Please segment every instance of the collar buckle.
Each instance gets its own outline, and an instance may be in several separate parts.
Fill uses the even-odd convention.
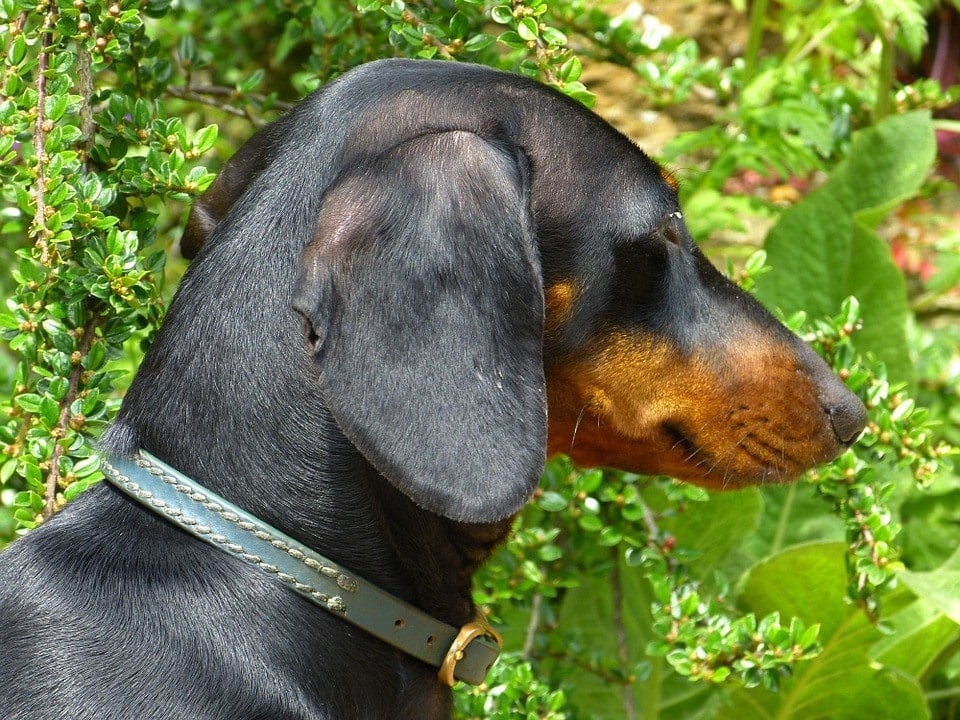
[[[479,637],[487,637],[493,640],[498,648],[502,648],[502,638],[483,616],[478,615],[476,619],[463,625],[450,647],[442,662],[437,676],[441,683],[451,687],[456,683],[455,672],[457,663],[464,659],[468,645]]]

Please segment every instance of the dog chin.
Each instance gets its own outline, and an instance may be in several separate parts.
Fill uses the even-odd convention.
[[[581,429],[573,445],[566,452],[579,468],[602,466],[650,476],[666,476],[710,490],[734,490],[746,487],[786,483],[797,479],[810,469],[833,460],[844,448],[824,435],[805,438],[804,442],[790,442],[781,435],[766,437],[758,434],[743,437],[732,443],[720,438],[700,440],[672,423],[665,423],[646,437],[627,437],[609,428],[602,435]],[[550,455],[564,452],[551,448]]]

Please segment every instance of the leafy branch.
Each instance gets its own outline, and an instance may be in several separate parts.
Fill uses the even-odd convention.
[[[919,487],[927,487],[949,459],[958,454],[958,450],[937,439],[936,426],[925,409],[919,407],[906,393],[906,383],[891,384],[882,363],[857,356],[852,340],[862,324],[859,304],[855,298],[848,298],[837,315],[825,321],[817,322],[804,338],[825,355],[852,388],[859,392],[870,412],[868,427],[853,452],[849,452],[821,472],[810,473],[819,494],[834,506],[834,511],[845,524],[848,543],[849,598],[866,612],[872,622],[880,621],[880,600],[882,593],[894,583],[897,571],[903,568],[895,540],[901,529],[888,506],[897,485],[892,479],[878,479],[877,465],[888,463],[909,472]],[[801,313],[790,322],[796,324],[804,319]]]
[[[115,3],[105,7],[77,3],[44,2],[10,14],[16,3],[4,3],[0,12],[11,31],[5,36],[4,85],[7,99],[0,107],[0,149],[4,178],[4,200],[10,202],[4,232],[20,232],[30,245],[17,251],[14,294],[0,314],[0,333],[19,356],[13,396],[5,406],[7,420],[0,426],[0,481],[16,489],[15,518],[23,530],[36,526],[99,477],[93,439],[116,409],[115,382],[124,375],[109,367],[109,361],[124,355],[124,343],[142,328],[153,326],[163,313],[157,281],[163,266],[163,253],[143,253],[155,236],[156,213],[149,209],[150,202],[201,190],[213,176],[184,167],[188,157],[197,157],[211,146],[216,133],[206,129],[190,141],[181,122],[159,117],[146,99],[134,96],[156,86],[140,49],[146,47],[142,11]],[[103,93],[103,83],[118,84],[110,93]],[[162,4],[154,2],[151,10],[163,12]]]

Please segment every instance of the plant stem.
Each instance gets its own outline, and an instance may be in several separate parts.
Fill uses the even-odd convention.
[[[60,403],[60,413],[55,433],[56,442],[50,458],[50,466],[45,485],[44,506],[42,512],[43,520],[48,519],[56,509],[56,496],[60,475],[59,461],[65,450],[63,442],[73,417],[71,407],[78,396],[81,377],[84,372],[82,362],[78,360],[71,371],[67,391]],[[83,333],[79,340],[77,352],[81,358],[86,357],[90,350],[97,328],[101,323],[102,318],[95,309],[88,308],[89,318],[82,328]]]
[[[783,506],[780,512],[774,537],[772,543],[770,553],[772,555],[779,553],[783,546],[786,535],[789,519],[796,496],[797,488],[797,484],[791,484],[788,489],[784,501]]]
[[[50,62],[50,51],[53,45],[53,31],[57,10],[56,3],[48,2],[37,7],[45,11],[43,26],[40,36],[40,47],[38,57],[36,85],[36,115],[33,138],[34,148],[37,163],[36,182],[33,193],[36,209],[33,225],[36,236],[36,245],[40,252],[40,261],[45,267],[51,264],[51,256],[48,240],[49,233],[46,227],[47,207],[46,202],[46,171],[47,157],[45,149],[46,123],[45,111],[47,95],[46,84],[46,75]]]
[[[770,0],[755,0],[751,8],[749,16],[749,35],[745,55],[745,72],[744,83],[746,84],[755,74],[758,62],[764,27],[764,22]]]
[[[960,697],[960,687],[955,687],[953,688],[948,688],[926,692],[924,695],[927,700],[938,700],[942,699]]]
[[[651,671],[649,676],[644,683],[646,691],[645,696],[644,720],[659,720],[659,712],[661,701],[661,682],[664,666],[664,662],[662,658],[658,657],[649,657]]]
[[[875,116],[874,122],[878,121],[891,112],[891,97],[895,68],[895,58],[896,48],[894,40],[896,29],[893,23],[889,23],[884,20],[879,12],[875,10],[874,14],[881,44],[880,66],[878,70],[877,85],[877,97],[874,112]]]
[[[532,606],[530,619],[527,625],[524,643],[521,653],[523,657],[527,659],[531,658],[534,648],[535,641],[540,620],[540,614],[543,598],[542,593],[536,592],[533,597],[532,602]]]
[[[636,710],[632,684],[629,680],[630,676],[630,661],[627,643],[627,635],[623,615],[623,592],[620,568],[620,552],[618,548],[612,548],[613,568],[610,576],[613,600],[613,618],[616,635],[618,657],[625,680],[623,687],[623,701],[626,720],[636,720]]]
[[[81,103],[79,112],[81,121],[81,137],[80,142],[84,155],[84,168],[89,170],[89,153],[95,142],[96,125],[93,115],[92,100],[94,90],[92,72],[92,61],[90,53],[82,44],[78,44],[78,61],[77,84],[81,99]]]

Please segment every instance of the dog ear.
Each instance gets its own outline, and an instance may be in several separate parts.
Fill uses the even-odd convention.
[[[315,238],[304,253],[293,306],[306,318],[325,401],[342,430],[379,472],[420,506],[449,518],[469,522],[493,522],[518,511],[536,488],[545,461],[546,403],[542,360],[543,290],[528,201],[526,160],[518,153],[465,132],[443,132],[408,140],[340,179],[325,195]]]

